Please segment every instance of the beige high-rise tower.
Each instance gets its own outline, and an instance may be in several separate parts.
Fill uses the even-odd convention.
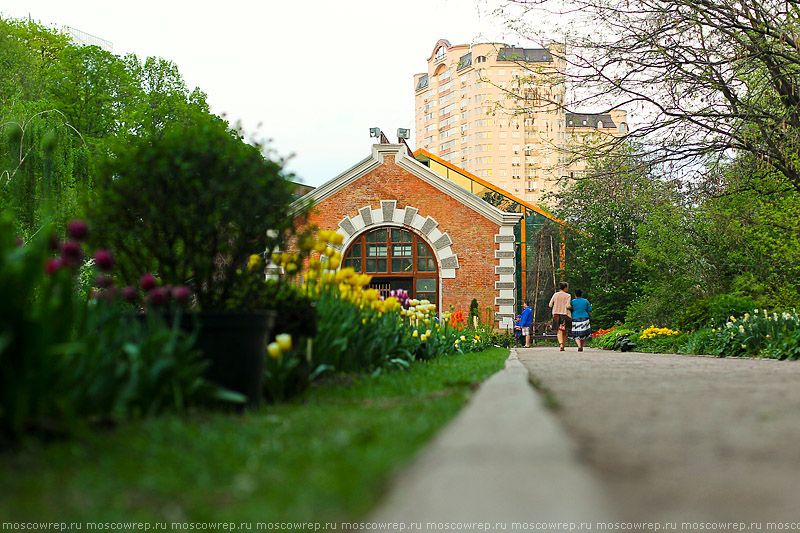
[[[427,72],[415,75],[415,145],[492,183],[525,201],[539,201],[543,194],[572,179],[582,177],[586,163],[571,157],[576,144],[591,142],[601,134],[619,135],[627,131],[625,110],[616,110],[602,114],[571,114],[564,111],[566,88],[564,78],[558,73],[564,70],[564,45],[555,43],[540,49],[527,49],[492,43],[453,46],[445,39],[437,41],[428,60]]]

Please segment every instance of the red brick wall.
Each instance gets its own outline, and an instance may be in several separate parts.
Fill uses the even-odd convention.
[[[354,217],[358,215],[358,210],[368,205],[379,210],[381,200],[397,200],[396,208],[401,210],[408,206],[419,209],[418,214],[424,218],[430,216],[439,223],[438,230],[449,235],[452,242],[451,249],[457,255],[459,265],[454,279],[440,279],[442,286],[442,304],[440,310],[447,311],[451,303],[456,310],[463,310],[467,315],[472,298],[477,299],[481,313],[485,316],[487,306],[492,308],[492,319],[498,307],[493,304],[496,296],[495,283],[500,277],[494,274],[494,266],[498,263],[493,253],[499,248],[494,242],[494,237],[499,231],[498,225],[394,164],[394,158],[388,155],[384,160],[384,164],[318,204],[312,210],[306,224],[315,225],[322,229],[337,230],[339,222],[346,216]]]

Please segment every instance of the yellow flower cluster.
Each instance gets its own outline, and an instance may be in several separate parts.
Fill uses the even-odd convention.
[[[658,328],[651,325],[650,327],[644,330],[640,336],[640,339],[653,339],[659,336],[668,336],[679,335],[680,331],[676,330],[672,330],[668,328]]]
[[[267,351],[271,358],[275,359],[279,359],[284,353],[288,353],[291,349],[292,345],[292,338],[290,334],[283,334],[276,335],[276,341],[271,343],[267,347]]]
[[[436,305],[427,300],[423,299],[423,300],[412,299],[408,301],[409,307],[400,311],[401,316],[407,317],[410,324],[415,325],[422,323],[426,325],[430,325],[432,317],[436,314]]]

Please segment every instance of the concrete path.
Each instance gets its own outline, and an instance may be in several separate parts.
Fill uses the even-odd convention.
[[[465,529],[556,530],[705,530],[709,529],[800,530],[800,362],[610,352],[588,348],[580,354],[575,349],[533,348],[513,350],[504,370],[487,380],[453,422],[446,426],[397,481],[383,505],[367,520],[374,529],[396,528],[431,530]],[[535,381],[541,392],[533,391],[529,379]],[[544,406],[555,401],[555,410]]]
[[[560,405],[555,414],[579,449],[579,459],[599,477],[619,520],[683,524],[721,525],[740,522],[765,529],[800,529],[800,362],[628,353],[588,349],[581,353],[569,348],[564,352],[547,349],[520,350],[520,360]]]
[[[513,350],[505,368],[485,382],[455,419],[439,433],[413,464],[396,482],[386,501],[366,522],[376,524],[376,530],[389,524],[401,524],[407,529],[441,530],[450,529],[513,529],[515,524],[524,524],[527,530],[531,524],[557,521],[572,522],[606,520],[610,515],[601,489],[586,468],[576,461],[575,449],[559,424],[547,409],[530,383],[528,373]]]

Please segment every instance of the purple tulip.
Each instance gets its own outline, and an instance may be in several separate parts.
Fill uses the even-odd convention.
[[[83,241],[88,235],[89,229],[87,223],[81,220],[75,219],[69,223],[68,228],[68,233],[70,237],[78,241]]]
[[[153,275],[149,273],[145,273],[140,280],[140,284],[141,288],[147,292],[151,291],[157,287],[157,279]]]
[[[112,254],[109,250],[102,248],[96,251],[94,257],[95,263],[101,270],[105,271],[109,271],[113,266],[115,262],[114,256]]]
[[[154,288],[150,293],[148,299],[148,304],[154,307],[161,307],[165,306],[168,302],[169,298],[169,293],[163,288]]]
[[[139,296],[139,292],[138,289],[132,286],[128,286],[123,289],[122,296],[125,301],[132,303],[138,300]]]
[[[181,304],[184,304],[188,302],[191,295],[191,292],[189,288],[183,285],[175,287],[172,291],[172,296],[175,301]]]
[[[65,263],[71,265],[77,265],[81,260],[83,256],[82,248],[78,242],[72,241],[67,241],[62,244],[62,257]]]

